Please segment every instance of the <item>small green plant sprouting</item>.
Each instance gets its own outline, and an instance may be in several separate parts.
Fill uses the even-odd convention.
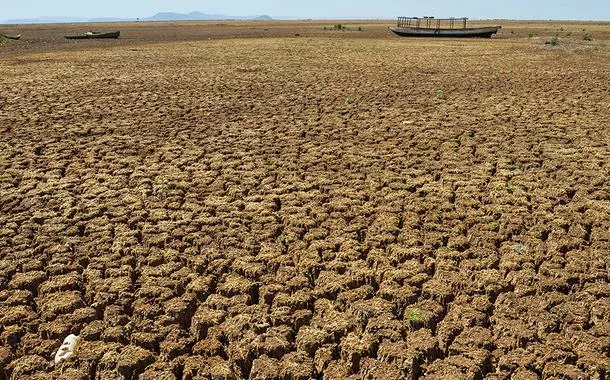
[[[529,33],[528,35],[528,39],[532,39],[533,37],[533,33]]]
[[[418,323],[426,322],[427,318],[422,311],[418,308],[409,308],[406,313],[406,317],[409,322]]]
[[[155,178],[155,182],[153,185],[153,193],[157,196],[162,198],[166,197],[171,184],[170,180],[169,180],[165,174],[160,174]]]
[[[558,45],[559,43],[559,38],[558,36],[554,36],[551,40],[551,45],[554,46]]]
[[[592,34],[588,32],[584,32],[582,38],[583,40],[588,41],[592,41],[593,39],[593,38]]]
[[[351,97],[347,97],[345,103],[348,104],[353,104],[355,101],[355,99]]]
[[[559,43],[559,38],[556,34],[556,36],[554,36],[549,40],[544,43],[553,46],[557,46]]]
[[[362,32],[363,30],[363,28],[362,27],[358,27],[358,31]]]
[[[444,99],[446,98],[446,94],[445,94],[444,90],[440,89],[437,89],[435,93],[436,98],[439,99]]]
[[[520,255],[522,255],[528,252],[528,248],[526,245],[519,243],[518,243],[513,246],[513,248],[514,252]]]
[[[488,228],[490,231],[497,232],[499,231],[499,224],[495,221],[488,224]]]

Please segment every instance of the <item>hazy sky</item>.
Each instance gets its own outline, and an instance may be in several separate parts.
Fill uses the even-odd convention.
[[[237,16],[245,16],[267,14],[273,17],[289,16],[303,18],[393,18],[400,15],[409,16],[459,17],[480,18],[543,19],[610,20],[610,0],[565,0],[553,1],[531,0],[434,0],[426,2],[411,0],[234,0],[213,1],[181,0],[104,0],[100,1],[72,0],[0,0],[0,20],[20,18],[34,18],[44,16],[56,17],[60,16],[93,18],[100,17],[115,17],[124,18],[147,17],[161,11],[181,12],[200,11],[206,13],[216,13]]]

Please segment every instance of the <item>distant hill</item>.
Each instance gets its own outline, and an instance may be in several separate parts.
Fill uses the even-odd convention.
[[[193,21],[216,20],[273,20],[270,16],[266,15],[254,16],[231,16],[220,14],[208,14],[195,11],[196,12],[184,13],[162,12],[150,17],[140,18],[141,21]],[[50,23],[78,23],[101,22],[123,22],[136,21],[139,19],[133,18],[113,18],[109,17],[95,18],[71,17],[41,17],[30,19],[12,19],[2,22],[5,24],[27,24]]]

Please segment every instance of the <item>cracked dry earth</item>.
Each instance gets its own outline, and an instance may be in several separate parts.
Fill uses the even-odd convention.
[[[607,48],[561,49],[525,40],[413,40],[385,37],[381,39],[282,38],[208,41],[27,54],[0,59],[0,326],[0,379],[480,379],[601,379],[610,377],[610,121],[608,88],[610,53]],[[52,357],[66,335],[73,333],[84,339],[74,357],[55,366]]]

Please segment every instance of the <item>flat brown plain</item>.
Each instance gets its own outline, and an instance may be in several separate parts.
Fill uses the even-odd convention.
[[[503,22],[502,34],[492,40],[404,39],[388,35],[386,23],[346,23],[350,31],[328,31],[334,22],[309,22],[141,24],[103,25],[123,32],[119,41],[66,41],[67,25],[23,27],[23,40],[0,47],[0,379],[315,379],[451,379],[608,378],[610,374],[610,121],[608,24]],[[66,335],[79,334],[84,341],[74,357],[55,366],[52,357]],[[556,33],[561,37],[557,46],[543,44]],[[581,40],[582,29],[592,33],[593,41]]]

